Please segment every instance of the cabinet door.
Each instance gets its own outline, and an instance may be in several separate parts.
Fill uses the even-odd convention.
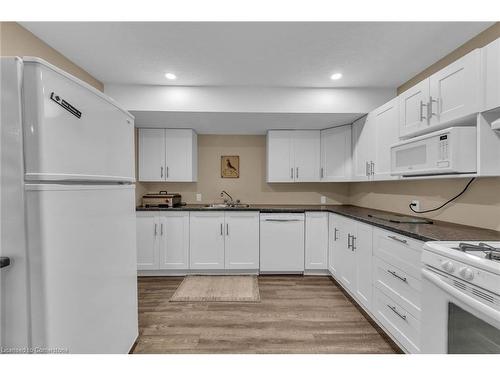
[[[339,216],[329,213],[329,233],[328,256],[328,268],[330,272],[336,279],[340,279],[340,270],[339,272],[341,252],[345,243],[347,240],[345,239],[346,235],[343,231],[340,224]]]
[[[295,178],[295,182],[315,182],[320,181],[320,130],[315,130],[307,131],[301,130],[293,131],[294,135],[293,148],[294,152]]]
[[[354,122],[352,126],[353,150],[353,174],[354,180],[363,181],[369,180],[371,177],[371,163],[374,159],[375,146],[373,140],[374,127],[373,124],[373,113],[369,113],[368,115]]]
[[[137,264],[138,270],[155,270],[159,268],[159,222],[158,217],[155,213],[147,212],[137,212],[136,218],[137,240]]]
[[[356,224],[356,231],[354,243],[355,251],[354,249],[356,268],[356,280],[355,284],[356,288],[356,297],[369,311],[371,307],[372,291],[372,226],[358,222]]]
[[[248,212],[239,211],[235,212],[225,212],[225,268],[235,270],[258,270],[259,266],[259,212]]]
[[[321,181],[345,181],[350,179],[352,171],[351,162],[351,125],[342,126],[328,129],[321,131]]]
[[[407,137],[428,127],[428,111],[427,104],[429,100],[429,79],[426,79],[399,95],[399,137]]]
[[[267,182],[293,182],[295,173],[293,162],[293,131],[269,131],[267,135]]]
[[[327,266],[328,252],[328,213],[318,212],[306,212],[305,219],[306,219],[305,226],[305,270],[325,270],[329,267]]]
[[[160,229],[159,227],[160,244],[159,248],[160,258],[159,269],[181,269],[185,270],[189,269],[189,212],[180,212],[161,212],[159,221]]]
[[[484,103],[482,111],[489,110],[500,107],[500,38],[482,48],[481,52],[482,70],[483,73],[482,82],[484,86]]]
[[[431,102],[429,110],[431,112],[430,125],[434,126],[467,116],[475,112],[479,112],[480,94],[480,50],[476,49],[463,57],[434,74],[430,78],[430,94]]]
[[[165,165],[165,177],[166,181],[177,182],[188,182],[197,180],[195,175],[194,177],[193,165],[194,161],[193,156],[194,137],[197,137],[191,129],[166,129],[165,146]]]
[[[339,218],[338,223],[341,234],[339,240],[340,245],[339,258],[339,265],[340,281],[350,292],[354,294],[356,290],[356,257],[354,249],[348,245],[353,243],[352,236],[356,235],[356,222],[345,218]]]
[[[190,270],[202,270],[206,269],[217,270],[224,270],[224,212],[196,212],[192,211],[190,214]]]
[[[165,129],[144,129],[142,128],[138,130],[139,138],[139,181],[165,181]]]
[[[373,142],[375,146],[375,155],[373,180],[384,180],[397,179],[397,176],[391,176],[391,152],[390,147],[399,141],[398,124],[399,115],[398,110],[399,99],[395,98],[374,111],[374,117],[375,129]]]

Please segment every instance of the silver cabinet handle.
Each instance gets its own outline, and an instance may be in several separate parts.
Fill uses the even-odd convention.
[[[366,170],[366,176],[369,176],[369,164],[367,160],[366,162],[366,168],[365,166]]]
[[[334,228],[334,241],[337,241],[338,239],[337,235],[338,231],[338,229],[336,228]]]
[[[224,224],[220,223],[220,235],[223,236],[223,225]]]
[[[407,283],[407,278],[405,277],[403,277],[399,275],[394,271],[388,269],[387,272],[396,278],[406,283]]]
[[[431,98],[433,97],[431,96],[430,95],[429,100],[428,114],[429,120],[433,116],[439,117],[440,110],[439,105],[440,104],[439,100]],[[433,112],[433,103],[436,103],[437,105],[437,111],[435,112]]]
[[[161,223],[160,226],[160,233],[162,237],[163,235],[163,223]]]
[[[293,173],[293,168],[291,168],[291,175],[290,176],[293,181],[294,174]]]
[[[324,178],[324,170],[322,166],[320,169],[320,177],[323,178]]]
[[[157,233],[157,225],[155,222],[154,227],[154,234],[156,237]]]
[[[407,240],[398,238],[398,237],[391,235],[389,235],[388,238],[392,239],[401,243],[407,244]]]
[[[374,170],[374,166],[375,164],[372,160],[370,163],[370,173],[373,177],[374,173],[375,175]]]
[[[10,258],[8,257],[3,256],[1,257],[0,258],[0,269],[5,267],[9,266],[11,262],[10,263]]]
[[[296,179],[300,178],[299,177],[299,169],[300,168],[296,167]]]
[[[351,244],[350,239],[351,241],[351,236],[352,235],[348,234],[347,239],[347,248],[349,249],[351,248]]]
[[[407,319],[406,315],[402,314],[397,311],[396,306],[392,306],[388,304],[387,303],[387,307],[388,307],[397,315],[402,319],[405,320]]]
[[[353,252],[354,251],[356,250],[355,242],[356,238],[353,234],[352,238],[352,242],[351,246],[352,244],[351,248]]]
[[[163,170],[164,172],[164,168],[162,165],[161,167],[161,177],[162,179],[164,175]]]
[[[229,226],[227,222],[226,225],[226,234],[229,235]]]
[[[422,122],[424,120],[428,121],[428,115],[427,117],[423,115],[423,107],[426,107],[428,111],[428,105],[423,103],[422,99],[420,102],[420,122]]]
[[[166,170],[166,177],[169,178],[169,168],[167,165]]]

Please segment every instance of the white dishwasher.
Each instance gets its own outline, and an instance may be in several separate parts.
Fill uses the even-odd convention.
[[[264,213],[260,215],[260,271],[263,273],[304,273],[304,250],[305,246],[304,239],[304,214],[300,213]]]

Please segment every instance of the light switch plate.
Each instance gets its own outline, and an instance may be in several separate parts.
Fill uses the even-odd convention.
[[[202,195],[201,193],[197,193],[196,196],[196,201],[201,202],[202,200]]]
[[[326,196],[321,196],[320,200],[321,204],[326,204]]]

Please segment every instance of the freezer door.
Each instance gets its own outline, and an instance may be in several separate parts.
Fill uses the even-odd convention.
[[[30,267],[32,347],[52,352],[87,353],[128,353],[138,334],[135,209],[134,186],[107,185],[103,186],[73,185],[28,185],[26,189],[28,236],[28,251]]]
[[[100,92],[79,80],[41,60],[33,58],[24,58],[23,89],[23,124],[25,159],[25,180],[33,181],[134,181],[134,121],[133,117]]]

